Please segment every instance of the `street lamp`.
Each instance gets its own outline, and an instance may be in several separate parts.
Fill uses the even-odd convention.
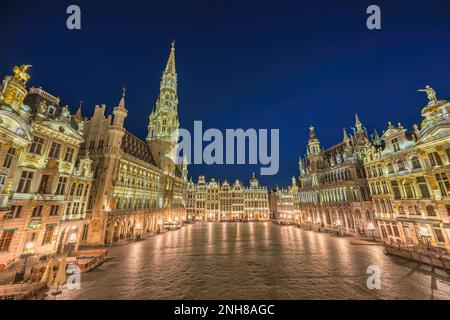
[[[376,228],[375,227],[373,223],[369,223],[367,228],[372,235],[373,241],[375,241],[375,239],[374,232]]]

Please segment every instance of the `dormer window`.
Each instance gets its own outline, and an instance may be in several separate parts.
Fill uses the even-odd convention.
[[[395,139],[392,139],[391,144],[392,142],[394,152],[396,152],[400,150],[400,148],[399,143],[397,138],[393,138]]]
[[[47,110],[49,111],[47,111],[49,115],[55,115],[56,109],[55,107],[50,105],[50,107],[49,105]]]

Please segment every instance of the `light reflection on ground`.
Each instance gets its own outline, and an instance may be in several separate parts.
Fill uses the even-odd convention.
[[[434,276],[418,267],[416,263],[383,255],[383,248],[379,246],[351,244],[351,238],[341,238],[288,226],[281,226],[268,223],[201,223],[186,226],[179,230],[167,232],[132,244],[111,248],[109,261],[99,268],[82,276],[81,290],[65,290],[57,299],[431,299],[450,299],[450,282],[447,276]],[[369,265],[378,265],[382,271],[382,289],[369,291],[366,286],[367,277],[366,270]]]

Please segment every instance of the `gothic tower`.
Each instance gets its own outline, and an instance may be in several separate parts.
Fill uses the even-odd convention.
[[[321,148],[319,139],[317,137],[313,126],[310,126],[309,139],[307,149],[307,156],[310,168],[315,173],[318,169],[322,168],[323,160],[323,154]]]
[[[169,58],[161,79],[160,86],[160,92],[155,105],[149,119],[147,142],[148,142],[157,165],[160,168],[167,174],[174,175],[175,166],[174,162],[178,136],[178,130],[179,126],[178,113],[177,77],[175,61],[175,44],[173,41]]]

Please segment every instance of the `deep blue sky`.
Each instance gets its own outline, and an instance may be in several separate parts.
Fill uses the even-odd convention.
[[[90,115],[95,104],[107,103],[109,113],[119,100],[122,86],[126,85],[128,114],[126,128],[143,139],[147,133],[148,116],[158,95],[160,77],[168,56],[171,39],[176,38],[177,69],[179,78],[180,119],[182,127],[191,128],[194,120],[203,120],[204,127],[227,128],[280,128],[280,170],[278,175],[260,178],[262,183],[271,186],[289,184],[291,175],[298,175],[297,163],[299,154],[304,154],[308,135],[308,124],[312,122],[324,147],[333,145],[342,139],[342,127],[353,127],[355,111],[369,130],[385,129],[389,120],[410,126],[415,122],[420,123],[420,110],[426,102],[425,94],[415,92],[429,83],[436,89],[438,97],[450,99],[450,5],[449,1],[293,1],[119,1],[19,1],[9,4],[3,1],[0,16],[0,75],[10,74],[14,64],[32,64],[30,85],[40,86],[59,97],[75,111],[80,99],[84,102],[83,115]],[[192,166],[188,169],[195,179],[200,174],[233,180],[237,178],[247,181],[252,171],[259,172],[259,166]],[[66,7],[71,4],[80,5],[82,12],[82,31],[69,31],[66,27]],[[382,31],[369,31],[366,27],[366,7],[377,3],[382,9]]]

